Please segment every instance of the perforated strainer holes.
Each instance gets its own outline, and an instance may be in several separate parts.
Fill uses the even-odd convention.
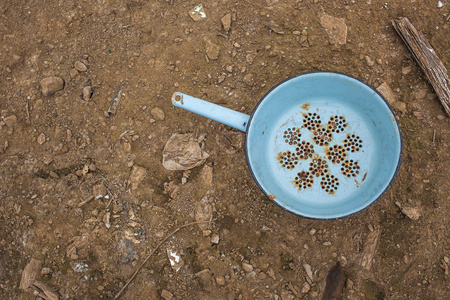
[[[304,189],[312,187],[312,186],[314,182],[314,178],[312,174],[306,171],[302,171],[298,173],[293,182],[295,184],[294,185],[298,187],[299,190]]]
[[[327,149],[326,153],[327,157],[331,163],[336,164],[340,163],[342,161],[346,158],[347,154],[343,146],[339,145],[333,145],[333,146],[328,149]]]
[[[299,128],[293,127],[295,128],[289,128],[285,131],[284,132],[284,136],[283,134],[284,141],[290,145],[296,145],[300,143],[301,139],[301,137],[300,128]]]
[[[339,133],[344,131],[344,127],[345,129],[348,125],[348,124],[343,116],[339,116],[335,115],[336,116],[331,116],[327,124],[327,129],[331,131],[333,133]]]
[[[362,141],[359,136],[357,136],[354,134],[347,134],[346,138],[344,140],[344,146],[347,152],[356,152],[360,150],[363,147],[362,142]]]
[[[278,156],[278,160],[282,166],[288,169],[292,169],[297,165],[299,160],[297,156],[295,154],[288,150],[288,151],[281,153]]]
[[[316,113],[307,113],[309,114],[304,114],[303,123],[303,127],[306,128],[311,131],[314,130],[315,130],[321,126],[321,122],[320,117],[321,116]]]
[[[328,165],[326,159],[320,158],[313,158],[311,163],[310,164],[309,172],[310,172],[312,176],[316,176],[317,177],[321,176],[325,176],[326,173],[328,173]]]
[[[360,168],[358,164],[358,161],[349,160],[345,160],[341,165],[341,170],[342,174],[348,177],[352,177],[350,176],[356,177],[356,175],[360,173]]]
[[[326,175],[322,177],[322,179],[320,183],[322,189],[326,192],[330,194],[334,194],[337,189],[339,185],[339,180],[334,175],[326,174]]]
[[[334,195],[339,187],[339,180],[344,179],[339,174],[337,169],[331,172],[330,166],[335,165],[345,177],[356,177],[361,171],[357,161],[352,160],[352,153],[360,151],[363,146],[363,143],[360,137],[349,132],[350,125],[344,116],[336,114],[330,116],[327,122],[316,112],[303,113],[303,124],[299,127],[291,127],[284,130],[283,136],[283,140],[286,144],[291,146],[288,151],[278,153],[278,160],[282,167],[286,169],[286,172],[293,172],[290,177],[296,174],[296,178],[291,182],[301,191],[308,188],[312,188],[314,184],[314,180],[320,181],[320,186],[322,190],[330,195]],[[299,163],[301,160],[305,160],[305,164]],[[338,138],[343,143],[336,143]],[[318,146],[323,149],[314,149]],[[343,142],[341,136],[345,136]],[[324,155],[320,154],[323,150]]]
[[[320,127],[313,131],[313,141],[314,141],[316,145],[323,146],[327,146],[332,139],[332,135],[330,131],[322,127]]]
[[[314,147],[310,143],[303,140],[302,142],[297,145],[299,146],[295,149],[296,151],[296,156],[300,159],[306,160],[307,159],[311,157],[314,152]]]

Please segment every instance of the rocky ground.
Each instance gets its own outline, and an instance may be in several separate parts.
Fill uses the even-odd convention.
[[[5,299],[113,299],[161,240],[169,236],[120,295],[121,299],[319,299],[324,293],[328,271],[339,262],[345,279],[342,299],[450,299],[449,262],[450,251],[449,120],[430,84],[393,28],[390,20],[404,15],[427,37],[446,67],[450,67],[449,1],[426,0],[388,1],[322,0],[206,1],[200,10],[198,2],[173,0],[23,1],[0,2],[0,111],[0,298]],[[403,163],[394,185],[376,204],[351,217],[329,221],[310,220],[290,214],[268,200],[254,182],[246,164],[243,133],[172,106],[170,99],[175,90],[250,114],[260,98],[275,84],[293,75],[314,70],[340,71],[358,77],[384,92],[398,116],[404,139]],[[196,158],[188,170],[170,171],[162,163],[166,144],[173,135],[181,137]],[[189,225],[170,236],[181,225],[203,220],[214,222]],[[116,96],[118,106],[109,107]]]

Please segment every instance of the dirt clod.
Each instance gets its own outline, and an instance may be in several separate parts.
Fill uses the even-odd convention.
[[[228,32],[230,30],[231,26],[232,17],[230,13],[227,14],[221,18],[221,22],[223,27],[226,32]]]
[[[347,31],[348,29],[344,18],[338,18],[325,14],[320,14],[320,23],[323,27],[328,35],[329,40],[330,44],[336,44],[343,45],[347,43]]]
[[[42,94],[45,96],[51,96],[56,92],[62,90],[64,87],[64,81],[62,78],[56,77],[47,77],[49,78],[42,79],[40,83],[42,90]]]
[[[140,166],[136,165],[135,164],[132,168],[130,176],[131,188],[132,190],[136,190],[140,184],[144,179],[147,176],[148,172],[146,169]]]
[[[216,60],[219,58],[220,52],[220,46],[212,42],[210,39],[206,38],[205,41],[206,55],[207,53],[208,58],[212,60]]]

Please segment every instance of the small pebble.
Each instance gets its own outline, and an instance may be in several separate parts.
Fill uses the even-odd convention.
[[[86,72],[87,70],[87,68],[85,64],[80,61],[76,61],[74,65],[75,69],[81,72]]]
[[[17,123],[17,117],[15,115],[11,115],[3,119],[3,122],[7,125],[5,126],[12,127]]]
[[[250,73],[244,76],[244,81],[247,85],[252,86],[253,86],[254,82],[254,75]]]
[[[13,59],[17,62],[21,62],[23,59],[20,55],[14,54],[13,55]]]
[[[219,244],[220,238],[218,234],[214,234],[214,236],[213,234],[210,240],[212,244]]]
[[[310,290],[310,286],[306,281],[303,285],[302,289],[301,290],[302,294],[303,292],[304,294],[309,292]]]
[[[167,290],[163,290],[161,293],[161,297],[166,300],[170,300],[173,299],[173,294]]]
[[[207,39],[206,40],[206,53],[209,59],[213,60],[217,60],[219,58],[220,54],[220,50],[221,50],[220,46],[212,42],[211,40]]]
[[[223,276],[220,276],[216,277],[216,282],[219,286],[223,286],[225,283],[225,278]]]
[[[46,267],[44,267],[43,269],[42,267],[41,273],[43,276],[48,275],[49,275],[53,272],[50,268]]]
[[[63,89],[64,87],[64,81],[62,78],[56,77],[49,77],[40,81],[40,83],[42,90],[42,94],[45,96],[50,96],[54,94],[56,92]]]
[[[365,59],[368,66],[372,66],[374,65],[374,61],[368,56],[365,56]]]
[[[157,107],[156,107],[151,110],[151,115],[157,120],[164,120],[165,118],[165,114],[163,110]]]
[[[70,70],[69,73],[69,74],[71,78],[75,78],[79,73],[77,69],[74,68]]]
[[[44,133],[41,133],[38,137],[37,141],[39,145],[42,145],[44,142],[45,144],[46,138]]]
[[[248,273],[253,271],[253,266],[250,264],[246,263],[242,263],[242,269],[246,272]]]
[[[87,102],[91,99],[92,93],[92,87],[90,86],[85,86],[82,91],[82,96],[83,100]]]

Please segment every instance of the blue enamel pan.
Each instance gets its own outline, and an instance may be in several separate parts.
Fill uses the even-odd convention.
[[[290,212],[305,217],[319,219],[331,219],[349,216],[366,208],[382,196],[391,185],[400,167],[402,154],[402,138],[400,129],[394,113],[382,95],[366,83],[348,75],[332,72],[311,72],[298,75],[283,81],[269,91],[259,102],[251,116],[181,93],[175,92],[172,97],[173,105],[206,117],[246,132],[246,155],[249,168],[256,182],[269,199]]]

